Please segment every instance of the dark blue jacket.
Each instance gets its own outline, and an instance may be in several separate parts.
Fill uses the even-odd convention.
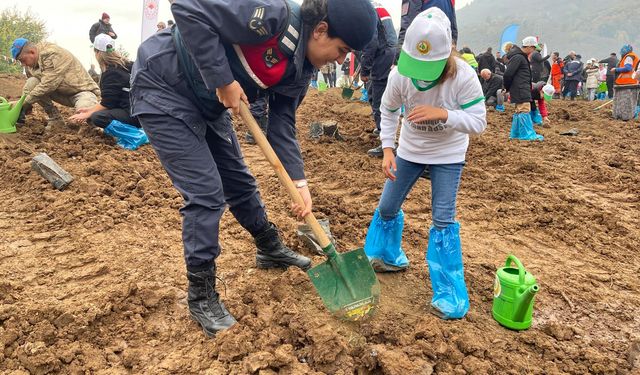
[[[449,19],[451,24],[452,38],[454,44],[457,44],[458,34],[455,10],[455,0],[402,0],[401,19],[401,26],[399,34],[397,51],[396,56],[396,61],[398,57],[403,44],[407,28],[419,13],[431,7],[438,7],[446,14]]]
[[[227,109],[216,99],[215,90],[234,81],[238,81],[251,101],[266,94],[270,96],[268,138],[292,179],[304,179],[303,163],[296,137],[296,123],[295,112],[305,94],[314,68],[305,58],[308,30],[296,30],[297,37],[290,55],[277,54],[278,59],[288,61],[285,73],[277,83],[269,87],[262,87],[248,72],[238,52],[238,46],[246,45],[257,47],[274,38],[288,33],[292,14],[296,15],[296,6],[284,1],[237,0],[176,0],[172,6],[176,26],[153,35],[140,46],[132,74],[131,102],[133,115],[150,114],[166,114],[184,121],[200,137],[204,137],[206,130]],[[232,129],[213,129],[224,137]],[[267,51],[265,50],[265,63],[267,63]]]
[[[581,76],[583,68],[583,63],[576,59],[566,63],[563,69],[563,73],[565,73],[565,81],[582,81],[582,76]],[[568,74],[571,73],[571,76]]]
[[[376,7],[379,16],[375,33],[373,38],[370,43],[366,46],[362,52],[361,67],[361,75],[376,80],[383,80],[387,79],[394,61],[397,42],[397,37],[390,17],[385,9],[380,7]]]

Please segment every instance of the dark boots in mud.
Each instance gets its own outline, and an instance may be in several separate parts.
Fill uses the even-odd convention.
[[[308,258],[293,251],[284,245],[277,228],[273,223],[269,222],[263,230],[255,236],[255,241],[257,248],[256,262],[258,268],[287,268],[290,266],[295,266],[300,268],[305,271],[311,267],[311,260]]]
[[[192,318],[200,324],[204,332],[209,336],[214,336],[216,332],[230,328],[237,322],[220,300],[219,294],[216,290],[216,270],[215,263],[211,269],[195,272],[187,272],[187,277],[189,282],[188,293],[188,306]]]

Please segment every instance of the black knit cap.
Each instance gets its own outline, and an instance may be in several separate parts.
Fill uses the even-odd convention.
[[[341,38],[349,47],[355,50],[362,50],[372,39],[377,26],[377,13],[369,0],[327,0],[327,18],[329,26],[335,33],[337,37]]]

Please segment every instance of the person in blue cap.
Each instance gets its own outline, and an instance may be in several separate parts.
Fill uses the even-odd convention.
[[[98,86],[77,58],[67,50],[53,43],[45,41],[33,43],[24,38],[18,38],[12,44],[11,51],[12,57],[20,62],[25,68],[28,78],[24,86],[23,90],[27,95],[19,118],[17,123],[25,123],[26,114],[30,112],[33,105],[37,103],[43,107],[48,116],[50,121],[62,121],[60,113],[53,103],[54,102],[73,108],[77,111],[92,107],[97,103],[100,91]]]
[[[267,138],[303,197],[304,206],[292,204],[293,213],[300,219],[311,212],[312,203],[296,133],[296,110],[304,97],[315,69],[334,61],[342,63],[350,50],[363,48],[374,37],[377,15],[369,0],[304,0],[301,5],[294,1],[234,0],[175,0],[171,7],[176,26],[153,35],[140,46],[133,69],[131,90],[132,114],[138,118],[169,177],[184,199],[182,235],[188,282],[188,305],[190,314],[209,336],[237,323],[221,301],[216,289],[216,258],[220,252],[218,237],[220,219],[227,205],[236,219],[254,238],[257,249],[256,263],[259,268],[296,266],[305,270],[311,266],[310,259],[294,252],[284,245],[275,225],[269,221],[254,178],[244,162],[228,109],[238,113],[241,102],[249,103],[268,94],[268,115]]]
[[[451,24],[445,13],[434,6],[417,15],[407,30],[397,66],[390,74],[381,105],[382,116],[380,137],[383,149],[382,171],[387,178],[378,206],[375,211],[366,236],[364,250],[376,272],[388,272],[404,270],[409,266],[409,260],[401,248],[404,214],[401,209],[403,203],[425,170],[429,168],[431,181],[432,225],[429,234],[426,257],[433,293],[431,304],[434,313],[445,319],[460,319],[468,312],[469,300],[464,277],[460,236],[460,224],[455,220],[457,194],[469,141],[469,134],[481,134],[486,127],[486,111],[482,89],[474,69],[461,58],[452,54]],[[398,142],[397,157],[393,153],[401,105],[406,108]]]

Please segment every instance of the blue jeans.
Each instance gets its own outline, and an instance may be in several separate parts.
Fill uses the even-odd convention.
[[[391,220],[397,215],[404,201],[414,185],[425,169],[429,167],[432,191],[432,220],[435,227],[440,230],[455,222],[457,193],[464,163],[428,165],[409,162],[397,156],[396,161],[397,166],[396,181],[386,180],[379,204],[379,211],[383,220]]]

